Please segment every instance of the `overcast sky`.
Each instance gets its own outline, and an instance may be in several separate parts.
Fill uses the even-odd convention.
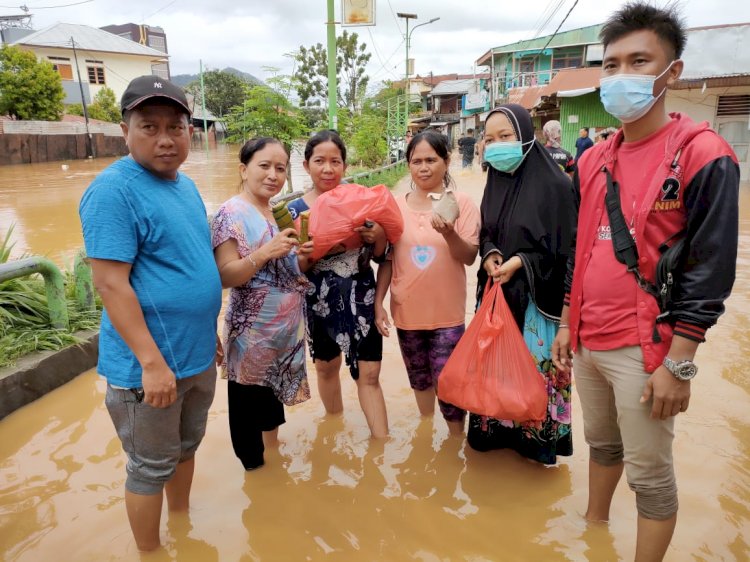
[[[292,72],[292,62],[283,54],[326,40],[326,0],[94,0],[74,6],[45,9],[82,0],[33,0],[24,2],[33,14],[33,25],[37,30],[58,22],[85,24],[98,27],[110,24],[143,23],[162,27],[166,31],[172,74],[197,73],[201,58],[205,67],[216,68],[232,66],[263,79],[268,76],[263,66],[281,67],[283,73]],[[405,63],[404,20],[396,18],[396,12],[417,13],[419,24],[439,16],[439,21],[414,30],[410,54],[415,60],[415,73],[471,73],[474,61],[491,47],[554,33],[576,0],[376,0],[376,26],[347,28],[357,32],[372,54],[369,70],[371,83],[403,77]],[[737,0],[682,0],[681,9],[689,27],[750,21],[750,2]],[[578,0],[560,31],[599,23],[625,2],[619,0]],[[13,0],[1,0],[0,14],[21,13],[7,7],[13,5]],[[335,0],[336,19],[340,17],[340,0]]]

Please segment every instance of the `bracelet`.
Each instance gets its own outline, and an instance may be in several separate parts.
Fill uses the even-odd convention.
[[[568,329],[570,328],[569,324],[564,323],[560,323],[559,325],[559,329]]]
[[[246,256],[246,260],[247,258],[253,266],[254,268],[259,269],[259,266],[255,259],[253,258],[251,254],[249,254]]]

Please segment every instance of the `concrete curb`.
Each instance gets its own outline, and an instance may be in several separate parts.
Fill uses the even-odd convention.
[[[98,338],[99,334],[98,330],[77,332],[75,336],[81,339],[82,343],[56,351],[37,352],[20,358],[15,366],[0,369],[0,420],[9,414],[71,380],[80,374],[96,366],[98,355]]]

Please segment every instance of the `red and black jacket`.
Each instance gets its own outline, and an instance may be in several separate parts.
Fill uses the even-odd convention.
[[[654,147],[653,160],[643,165],[653,167],[652,182],[642,187],[647,191],[634,222],[640,269],[645,278],[653,283],[661,244],[684,228],[686,235],[686,254],[682,271],[677,274],[678,283],[673,292],[671,323],[656,324],[661,341],[656,343],[653,336],[659,309],[656,298],[639,289],[636,310],[638,329],[646,372],[652,372],[660,365],[670,346],[673,333],[698,342],[704,341],[706,332],[724,311],[724,302],[731,292],[735,277],[738,237],[739,166],[731,147],[705,123],[697,124],[683,114],[669,114],[677,124],[665,143]],[[570,308],[571,342],[577,347],[584,277],[605,206],[606,178],[602,170],[605,166],[612,171],[623,136],[621,129],[608,140],[588,150],[579,161],[574,181],[579,211],[574,246],[569,258],[565,302]]]

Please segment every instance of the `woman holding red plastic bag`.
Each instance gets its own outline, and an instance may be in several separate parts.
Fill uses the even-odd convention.
[[[465,324],[467,283],[465,267],[475,263],[478,248],[480,219],[478,208],[467,194],[456,191],[449,172],[450,158],[450,145],[447,137],[433,130],[427,130],[416,135],[407,147],[406,155],[412,180],[412,190],[397,199],[404,221],[404,231],[400,240],[394,244],[388,260],[379,268],[375,310],[377,328],[385,336],[389,335],[391,326],[382,302],[390,287],[390,308],[410,383],[421,415],[433,417],[438,379],[443,367],[464,332]],[[451,433],[463,435],[466,411],[454,405],[439,399],[439,407]]]
[[[519,105],[507,104],[497,108],[486,118],[484,160],[490,165],[481,207],[480,256],[482,260],[478,275],[478,301],[481,301],[488,277],[502,285],[503,295],[546,384],[548,399],[548,413],[544,421],[515,422],[471,414],[467,438],[471,448],[483,451],[499,448],[513,448],[521,455],[546,464],[556,464],[556,455],[572,455],[570,376],[556,370],[551,361],[551,345],[555,336],[563,303],[564,279],[576,218],[574,195],[570,180],[555,163],[541,144],[535,140],[532,122],[528,111]]]
[[[327,256],[315,262],[306,273],[312,285],[307,294],[308,346],[315,365],[319,392],[327,413],[335,415],[344,411],[339,374],[342,353],[357,386],[359,401],[373,437],[382,438],[388,435],[387,413],[379,378],[382,355],[382,337],[374,325],[375,277],[370,262],[384,259],[387,243],[384,229],[373,220],[354,229],[359,236],[359,243],[353,248],[350,240],[332,249]],[[312,207],[319,196],[335,188],[340,184],[346,168],[346,147],[336,131],[324,130],[312,136],[307,143],[304,152],[304,167],[311,177],[313,189],[287,205],[294,219]]]

